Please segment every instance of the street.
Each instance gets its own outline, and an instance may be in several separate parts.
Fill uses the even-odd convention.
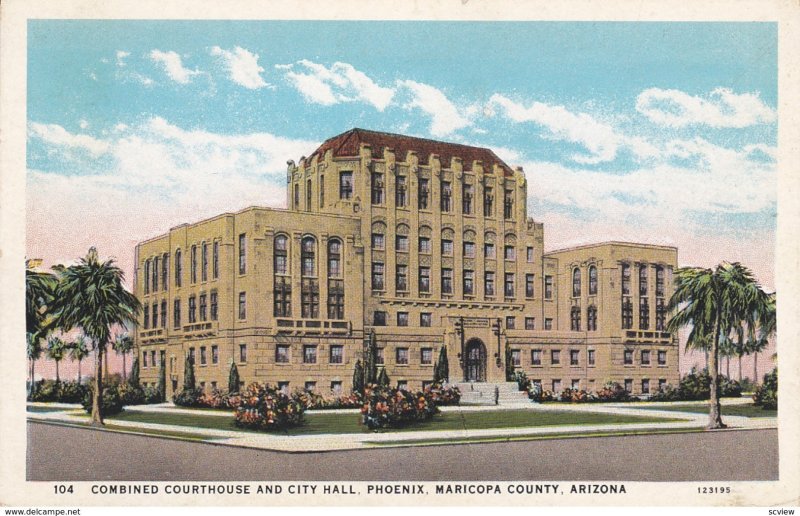
[[[778,479],[778,439],[776,430],[754,430],[611,437],[601,437],[325,452],[293,454],[102,431],[28,422],[27,479],[37,481],[79,481],[84,480],[167,481],[350,480],[467,481],[490,480],[640,481],[773,480]]]

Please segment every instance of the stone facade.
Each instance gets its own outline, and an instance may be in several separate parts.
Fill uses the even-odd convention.
[[[135,292],[147,310],[136,331],[142,382],[155,384],[161,359],[166,361],[168,396],[181,388],[185,354],[194,353],[196,380],[204,387],[226,387],[230,360],[236,361],[243,382],[259,381],[292,388],[312,388],[324,394],[350,390],[354,364],[362,356],[365,337],[374,330],[391,383],[417,388],[430,381],[442,346],[447,346],[452,381],[505,381],[506,345],[517,367],[547,388],[577,386],[594,390],[610,380],[626,383],[637,394],[678,379],[677,340],[661,328],[677,259],[676,248],[614,242],[544,253],[543,225],[527,217],[527,183],[521,168],[512,170],[490,150],[397,135],[354,129],[326,141],[309,157],[287,163],[287,210],[252,208],[173,228],[166,234],[141,243],[136,248]]]

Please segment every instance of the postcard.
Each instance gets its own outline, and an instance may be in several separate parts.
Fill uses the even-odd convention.
[[[14,2],[2,8],[2,348],[0,504],[11,507],[369,505],[466,506],[797,506],[798,488],[798,290],[797,59],[800,10],[795,2],[574,2],[559,6],[537,1],[396,3]]]

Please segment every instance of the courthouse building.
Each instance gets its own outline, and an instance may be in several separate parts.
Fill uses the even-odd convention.
[[[546,389],[580,388],[595,391],[608,381],[618,382],[635,394],[647,394],[678,380],[678,340],[666,330],[666,305],[672,291],[672,273],[677,264],[677,248],[612,241],[544,253],[544,227],[527,216],[527,183],[521,167],[511,168],[488,149],[354,128],[325,142],[308,157],[287,164],[287,209],[252,207],[174,228],[136,246],[135,293],[145,307],[135,334],[143,383],[156,384],[161,361],[165,362],[168,396],[182,387],[186,354],[193,355],[199,386],[226,388],[231,359],[236,363],[243,383],[257,381],[291,389],[313,389],[323,394],[350,391],[355,362],[363,357],[366,339],[374,331],[382,365],[394,385],[417,389],[429,383],[442,346],[447,348],[451,382],[504,382],[507,344],[513,366]]]

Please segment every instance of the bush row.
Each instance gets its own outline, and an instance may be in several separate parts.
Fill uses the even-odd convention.
[[[669,385],[665,388],[651,395],[648,401],[687,401],[708,400],[710,397],[710,390],[711,378],[707,370],[700,370],[692,369],[690,373],[682,377],[677,387]],[[742,392],[742,387],[736,380],[732,380],[720,374],[718,378],[719,383],[720,397],[740,397]]]
[[[299,425],[303,423],[304,405],[295,397],[290,397],[278,389],[256,383],[252,383],[238,397],[238,403],[234,414],[236,426],[259,430],[277,430]]]
[[[559,392],[542,389],[539,385],[532,383],[525,373],[521,371],[517,371],[513,377],[521,390],[527,392],[530,399],[536,402],[554,402],[558,401],[563,402],[580,403],[603,402],[621,402],[638,401],[637,397],[633,396],[627,391],[619,383],[611,382],[606,383],[603,388],[595,392],[578,389],[566,388]]]
[[[753,400],[755,404],[760,406],[765,409],[777,410],[778,401],[778,375],[777,368],[764,376],[763,384],[757,388],[753,396]]]
[[[414,393],[402,389],[382,387],[372,384],[365,387],[365,402],[361,410],[362,414],[362,422],[369,428],[373,430],[384,428],[396,428],[431,419],[439,410],[434,400],[434,396],[431,389]]]

